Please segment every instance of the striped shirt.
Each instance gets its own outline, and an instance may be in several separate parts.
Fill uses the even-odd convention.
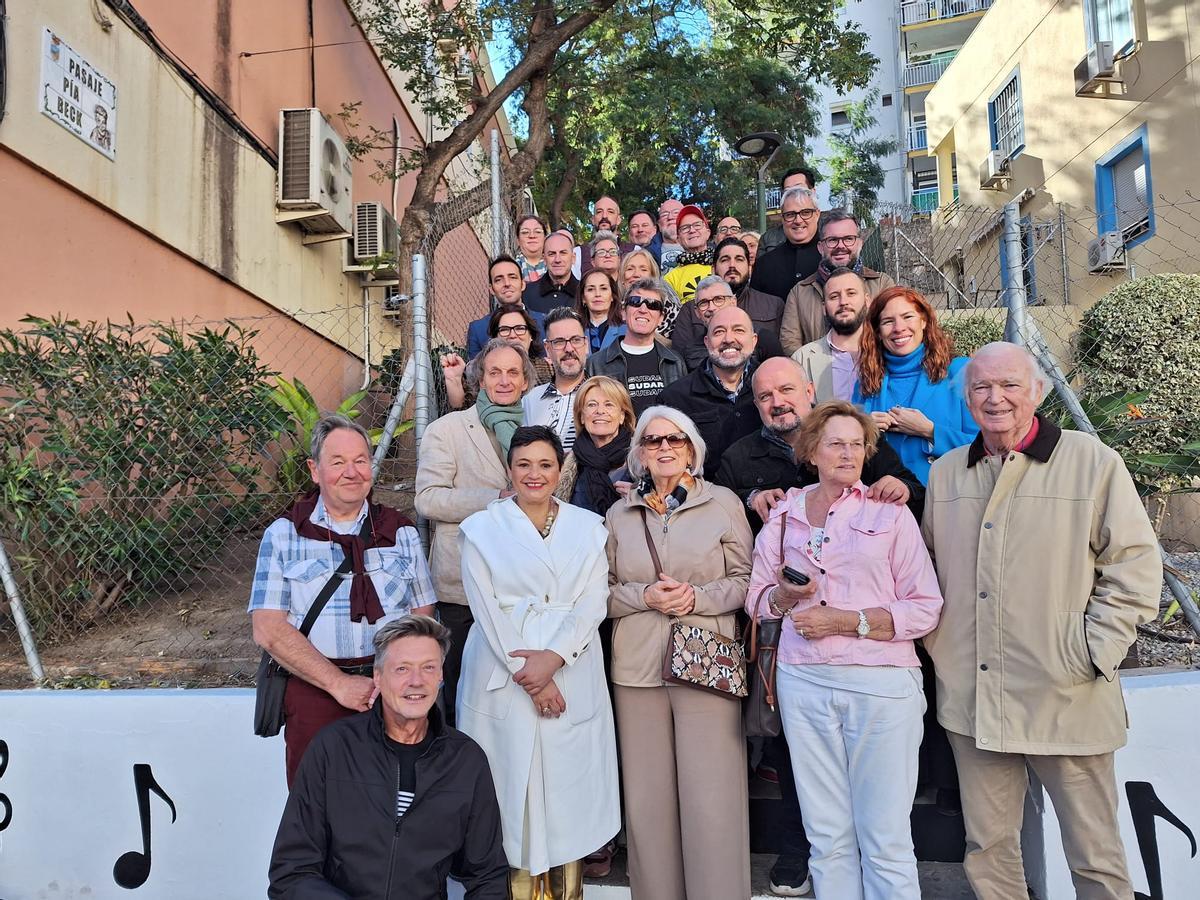
[[[372,625],[365,620],[356,623],[350,619],[351,573],[340,576],[342,581],[319,615],[307,639],[328,658],[352,658],[372,655],[374,633],[389,621],[409,613],[414,608],[433,604],[436,599],[427,563],[415,527],[398,528],[395,546],[371,548],[365,551],[365,569],[374,584],[385,614]],[[281,517],[268,526],[260,544],[248,610],[268,609],[286,611],[290,624],[299,628],[309,607],[343,560],[344,552],[338,544],[299,536],[291,522]],[[310,520],[340,534],[358,533],[369,507],[366,503],[354,522],[335,523],[329,518],[322,500],[318,500]]]
[[[574,388],[566,394],[560,394],[552,380],[542,388],[536,388],[525,396],[522,401],[526,425],[546,425],[553,429],[558,436],[566,453],[571,451],[576,435],[573,412],[575,399],[579,389],[585,379],[581,378]]]

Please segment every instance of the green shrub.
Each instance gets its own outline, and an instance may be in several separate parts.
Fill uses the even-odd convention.
[[[1169,274],[1149,276],[1120,284],[1083,315],[1077,346],[1078,374],[1082,381],[1082,399],[1094,401],[1115,395],[1136,393],[1140,396],[1118,440],[1106,440],[1127,458],[1140,454],[1177,454],[1200,436],[1200,275]],[[1155,482],[1159,491],[1187,487],[1187,475],[1165,471]]]
[[[258,523],[263,513],[260,461],[287,419],[271,397],[270,371],[260,363],[251,342],[256,333],[233,326],[185,333],[166,325],[103,324],[28,317],[25,330],[0,330],[0,534],[10,541],[25,588],[28,611],[41,637],[60,639],[153,593],[181,587],[193,570],[210,562],[233,532]]]
[[[985,314],[964,314],[950,315],[944,314],[938,317],[940,325],[954,339],[954,356],[970,356],[979,348],[989,343],[1003,340],[1003,322],[992,318]]]

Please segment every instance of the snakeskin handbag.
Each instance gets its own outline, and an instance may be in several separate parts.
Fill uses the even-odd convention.
[[[689,625],[672,616],[667,650],[664,656],[662,677],[665,682],[687,685],[711,691],[733,699],[747,697],[748,689],[746,662],[741,642],[737,637],[728,637],[698,625]],[[664,571],[646,520],[645,510],[641,509],[642,521],[648,548],[657,573]]]

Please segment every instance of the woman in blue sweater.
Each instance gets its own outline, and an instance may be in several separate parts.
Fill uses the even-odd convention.
[[[920,292],[898,285],[880,292],[871,303],[860,340],[859,379],[855,399],[872,417],[907,467],[926,484],[931,463],[949,450],[972,442],[979,430],[969,412],[958,382],[958,374],[968,361],[965,357],[952,358],[953,340],[939,325],[934,309]]]

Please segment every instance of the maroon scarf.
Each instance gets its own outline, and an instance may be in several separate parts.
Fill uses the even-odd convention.
[[[385,614],[372,580],[365,570],[365,550],[375,547],[388,547],[396,545],[396,534],[399,528],[413,526],[412,522],[393,508],[378,504],[369,504],[367,514],[368,531],[361,537],[357,534],[340,534],[309,520],[319,500],[319,491],[313,490],[296,501],[284,515],[293,525],[301,537],[338,544],[351,559],[353,576],[350,596],[352,621],[361,622],[364,618],[372,625]]]

